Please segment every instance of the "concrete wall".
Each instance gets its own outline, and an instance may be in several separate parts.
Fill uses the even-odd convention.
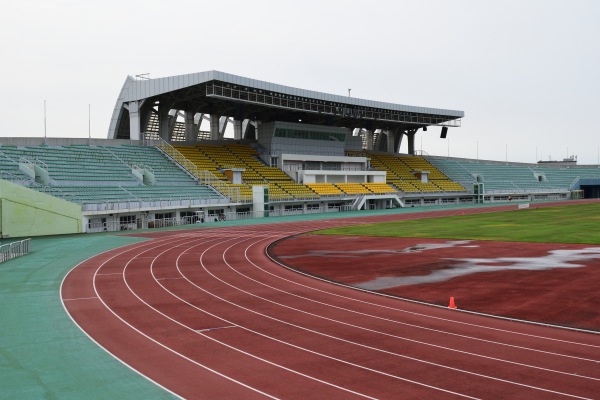
[[[50,196],[4,180],[0,180],[0,234],[5,237],[23,237],[78,233],[82,233],[82,214],[80,205]]]

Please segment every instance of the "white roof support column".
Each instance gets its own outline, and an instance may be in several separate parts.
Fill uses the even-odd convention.
[[[246,137],[248,127],[251,126],[251,121],[248,119],[244,119],[244,120],[242,123],[242,139],[245,139]]]
[[[219,119],[219,139],[223,139],[225,134],[226,128],[229,121],[229,118],[226,116],[221,116]]]
[[[176,125],[178,114],[179,116],[179,110],[170,110],[169,112],[168,135],[170,141]]]
[[[219,138],[219,116],[211,113],[210,118],[210,139],[213,140],[218,140]]]
[[[404,136],[404,131],[399,131],[395,133],[399,136],[398,137],[397,144],[395,148],[395,152],[397,153],[401,152],[400,151],[401,144]]]
[[[203,113],[197,113],[196,112],[194,121],[198,121],[194,123],[195,133],[195,134],[197,138],[197,134],[201,131],[201,127],[203,120],[204,122],[205,117]],[[197,115],[197,119],[196,117]]]
[[[140,122],[141,122],[139,110],[139,101],[131,101],[128,105],[129,111],[130,133],[130,140],[140,140]]]

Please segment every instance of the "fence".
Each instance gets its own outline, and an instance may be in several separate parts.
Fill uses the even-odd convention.
[[[29,253],[31,249],[31,238],[22,240],[10,243],[0,246],[0,263]]]
[[[127,222],[116,221],[104,222],[89,222],[85,231],[87,233],[110,232],[143,229],[149,229],[187,225],[200,224],[217,224],[220,222],[230,220],[242,220],[267,217],[282,217],[286,216],[337,212],[350,211],[349,206],[333,206],[329,207],[321,206],[322,207],[307,209],[281,209],[266,211],[231,212],[199,214],[196,216],[189,216],[173,218],[157,219],[149,219],[143,216]]]

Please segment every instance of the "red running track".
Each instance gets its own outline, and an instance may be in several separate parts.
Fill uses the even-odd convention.
[[[284,268],[266,256],[265,248],[276,240],[298,233],[329,227],[397,218],[417,218],[418,214],[403,215],[222,228],[148,234],[155,239],[103,253],[80,264],[67,275],[60,290],[65,308],[79,326],[107,351],[164,388],[183,398],[324,398],[385,398],[389,399],[458,398],[519,398],[523,399],[600,398],[600,335],[508,321],[400,300],[360,291],[311,278]]]

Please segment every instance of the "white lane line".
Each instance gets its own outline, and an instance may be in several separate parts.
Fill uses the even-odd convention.
[[[90,297],[86,297],[76,298],[64,298],[61,300],[66,301],[74,301],[83,300],[98,299],[98,297],[94,296]]]
[[[584,399],[586,398],[578,396],[530,385],[469,371],[404,355],[380,349],[348,340],[340,338],[281,320],[277,318],[264,314],[223,298],[199,286],[188,279],[192,285],[220,300],[252,313],[278,322],[290,326],[329,338],[347,343],[372,350],[423,363],[438,367],[476,376],[532,389],[577,398]],[[251,296],[258,297],[224,281],[208,271],[201,257],[200,262],[207,273],[216,279],[227,285]],[[246,328],[250,331],[273,340],[310,352],[314,351],[302,348],[292,344]],[[219,243],[205,249],[205,253],[214,247],[223,243]],[[178,271],[185,277],[185,275],[178,267]],[[193,305],[185,302],[191,306],[197,308]],[[279,304],[274,302],[267,300],[272,303]],[[326,357],[330,356],[322,355]]]
[[[158,281],[167,280],[176,280],[185,279],[182,277],[164,277],[162,278],[155,279]]]
[[[290,346],[306,352],[312,354],[348,365],[406,382],[414,384],[446,393],[452,394],[471,399],[476,399],[474,397],[427,384],[374,369],[330,356],[277,339],[243,326],[241,326],[188,302],[163,286],[164,290],[183,303],[188,305],[206,314],[238,327],[247,331],[276,342]],[[339,389],[348,392],[358,395],[371,398],[367,395],[359,393],[320,379],[313,377],[274,363],[249,353],[223,342],[217,340],[211,337],[206,337],[227,347],[281,368],[288,371],[293,372],[302,376]],[[176,323],[188,329],[193,329],[167,315],[155,310],[157,312]],[[199,287],[192,282],[187,280],[194,286],[218,299],[219,297]],[[216,246],[221,243],[218,243],[206,249],[203,253]],[[146,304],[136,293],[132,291],[133,294]],[[181,255],[175,261],[179,271],[178,263]],[[152,265],[151,270],[152,275],[154,276],[153,267]],[[234,240],[233,237],[226,241]]]
[[[229,325],[227,326],[222,326],[210,328],[206,328],[197,330],[195,330],[195,332],[200,333],[213,331],[237,327],[237,325]]]
[[[113,310],[109,307],[99,294],[97,290],[95,279],[94,278],[93,283],[94,289],[104,307],[116,317],[130,328],[166,350],[202,368],[250,390],[263,395],[269,398],[275,399],[277,398],[259,390],[234,379],[213,369],[190,358],[161,343],[138,329],[133,326],[121,317]],[[164,387],[156,382],[147,377],[145,378],[157,384],[157,386]],[[125,265],[123,275],[127,266],[133,259],[129,259],[131,260]],[[142,253],[155,249],[153,248],[143,251]],[[112,356],[124,362],[114,355]],[[165,389],[166,390],[172,393],[172,391]],[[97,271],[102,267],[100,266]],[[180,398],[182,396],[176,396]],[[109,354],[113,354],[109,352]]]
[[[348,389],[300,372],[255,355],[230,345],[198,331],[182,323],[153,307],[141,298],[128,284],[125,273],[129,263],[127,263],[123,274],[124,282],[128,289],[139,301],[158,314],[187,329],[195,332],[205,338],[215,342],[221,345],[263,362],[281,369],[315,381],[333,387],[342,391],[366,398],[373,399],[373,397]],[[158,280],[157,282],[165,291],[177,299],[185,303],[184,301],[164,287]],[[212,314],[206,312],[206,314],[213,316],[232,325],[238,325]],[[150,266],[150,271],[153,278],[156,281],[153,269],[154,267],[154,260]],[[155,256],[155,260],[169,250],[168,249]],[[253,390],[271,397],[273,397],[256,389],[252,388]],[[180,253],[177,259],[178,261],[183,253]],[[242,384],[250,389],[251,387],[244,384]],[[165,344],[160,345],[167,348]],[[178,354],[176,351],[172,350],[174,353]],[[193,306],[199,310],[204,311],[194,306]],[[197,245],[190,247],[191,249]],[[449,391],[444,392],[453,393]],[[469,398],[474,398],[466,396]]]
[[[482,328],[495,329],[497,328],[489,328],[484,326],[481,326]],[[431,316],[423,315],[425,317],[430,317],[431,319]],[[315,227],[313,226],[310,228],[315,229]],[[358,301],[358,300],[351,299],[351,300]],[[466,324],[469,325],[474,325],[472,324]],[[379,306],[381,305],[373,304]],[[451,321],[449,322],[455,322],[453,321],[449,320]],[[518,334],[522,334],[517,332],[516,332]],[[554,340],[556,339],[552,339],[550,340]],[[419,313],[414,313],[417,314]],[[437,317],[432,317],[435,318]],[[255,235],[254,237],[256,237]],[[384,307],[383,305],[382,307]]]
[[[111,249],[107,251],[87,258],[76,265],[64,276],[60,284],[59,295],[63,308],[75,326],[76,326],[95,344],[109,355],[127,368],[148,381],[179,399],[183,399],[183,398],[171,390],[132,367],[120,358],[115,355],[102,345],[85,330],[80,325],[69,311],[62,296],[64,284],[70,274],[90,260],[99,256],[114,254],[114,256],[109,258],[102,263],[101,266],[111,260],[115,257],[126,253],[130,251],[136,250],[158,242],[163,242],[167,240],[158,239],[154,241],[150,240],[141,243],[129,244],[117,249]]]
[[[350,297],[308,286],[293,281],[289,281],[296,284],[322,293],[352,301],[366,304],[381,308],[388,309],[421,317],[439,320],[450,323],[473,327],[533,338],[595,348],[600,348],[600,345],[596,345],[549,337],[531,334],[483,325],[459,321],[455,320],[407,310],[391,307],[376,303]],[[302,275],[338,286],[348,288],[356,291],[373,294],[377,296],[423,305],[430,307],[445,308],[416,300],[400,298],[383,293],[371,291],[333,281],[306,273],[297,269],[293,269],[273,258],[267,251],[268,246],[265,246],[264,251],[265,255],[274,263],[286,269]],[[478,315],[497,319],[503,321],[521,323],[542,328],[553,328],[562,329],[566,331],[598,334],[598,332],[538,323],[530,321],[521,320],[462,310],[459,311],[469,315]],[[316,227],[311,227],[311,231],[318,230],[322,228]],[[290,236],[289,234],[281,237],[282,238]]]
[[[238,271],[230,266],[230,269],[244,277],[258,284],[279,292],[310,302],[323,305],[340,310],[400,325],[458,337],[503,346],[536,352],[553,356],[570,358],[599,364],[600,360],[586,358],[565,354],[553,352],[522,346],[475,337],[414,324],[395,320],[342,307],[307,297],[272,286],[268,285],[261,281],[250,277]],[[312,287],[279,276],[261,267],[252,261],[248,255],[248,249],[261,241],[256,241],[247,247],[245,251],[246,260],[257,269],[278,279],[303,287],[310,289]],[[580,375],[554,370],[548,370],[554,372],[563,373],[568,375],[581,376]],[[493,358],[491,359],[512,363],[514,361]],[[466,353],[477,356],[490,358],[491,357],[481,355],[474,353]],[[546,370],[545,368],[528,365],[534,368],[540,368]],[[600,380],[600,379],[588,377],[586,378]],[[424,342],[425,344],[435,346],[435,345]],[[398,338],[404,339],[402,336]],[[522,364],[516,363],[520,365],[526,365]]]

